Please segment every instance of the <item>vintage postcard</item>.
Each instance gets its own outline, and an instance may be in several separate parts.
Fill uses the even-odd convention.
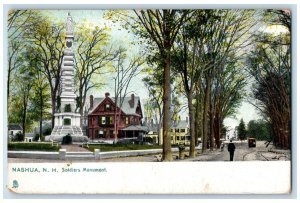
[[[5,125],[7,151],[6,186],[10,193],[20,194],[257,194],[289,195],[292,191],[292,150],[293,143],[291,107],[292,61],[292,7],[252,9],[222,8],[208,9],[204,8],[176,9],[170,5],[169,9],[151,9],[147,8],[119,9],[31,9],[8,8],[5,14],[7,57],[4,68],[6,85],[5,90],[7,113]]]

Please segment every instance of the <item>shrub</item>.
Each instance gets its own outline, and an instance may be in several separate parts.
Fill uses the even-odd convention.
[[[20,150],[37,151],[58,151],[60,148],[60,146],[53,146],[49,143],[8,143],[8,150],[13,150],[17,151]]]
[[[19,132],[17,133],[13,136],[12,141],[24,141],[25,136],[24,135],[23,133]]]

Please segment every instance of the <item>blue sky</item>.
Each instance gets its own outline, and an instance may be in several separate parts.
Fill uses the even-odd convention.
[[[128,52],[130,54],[138,53],[139,47],[132,46],[130,43],[135,37],[129,33],[116,23],[112,23],[112,22],[103,18],[104,10],[45,10],[44,14],[50,17],[53,21],[57,21],[65,22],[68,12],[70,12],[73,19],[75,23],[79,23],[84,22],[89,26],[108,26],[112,28],[111,33],[112,39],[111,43],[117,45],[121,44],[129,49]],[[251,120],[259,118],[259,114],[252,105],[245,101],[243,101],[241,106],[238,110],[234,118],[229,118],[225,119],[224,124],[230,128],[228,129],[232,129],[239,124],[239,120],[243,118],[246,123],[247,123]],[[140,97],[142,104],[147,100],[148,94],[147,90],[142,81],[143,75],[139,75],[139,76],[133,79],[128,90],[132,91]],[[112,75],[107,75],[103,78],[100,78],[107,84],[100,89],[94,90],[89,94],[93,94],[96,97],[103,97],[105,92],[110,92],[113,96],[114,84]],[[186,110],[181,113],[181,117],[184,118],[189,114]],[[76,35],[75,37],[75,44],[76,42]],[[234,132],[232,130],[231,134]]]

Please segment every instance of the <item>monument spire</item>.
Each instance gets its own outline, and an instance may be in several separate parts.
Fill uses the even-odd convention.
[[[89,140],[86,136],[83,135],[80,124],[81,115],[76,111],[76,97],[74,83],[74,53],[73,49],[74,35],[74,22],[69,11],[66,22],[66,28],[65,47],[63,61],[61,71],[61,84],[60,102],[60,107],[55,114],[55,125],[51,134],[48,139],[53,140],[61,141],[63,136],[70,134],[72,137],[73,141],[78,141],[80,142]]]

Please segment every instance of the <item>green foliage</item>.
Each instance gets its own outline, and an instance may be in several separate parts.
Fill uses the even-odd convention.
[[[24,135],[23,133],[19,132],[17,133],[16,133],[12,139],[12,141],[18,141],[16,142],[24,141],[25,136]]]
[[[252,138],[256,138],[258,140],[263,140],[270,141],[272,140],[272,136],[271,127],[270,123],[267,122],[262,120],[250,120],[247,126],[247,136]]]
[[[291,113],[291,53],[290,12],[282,10],[269,10],[265,13],[268,17],[272,16],[272,20],[267,18],[268,26],[276,25],[280,24],[286,27],[285,32],[277,33],[258,33],[256,37],[254,47],[248,56],[247,63],[250,74],[252,75],[256,82],[252,87],[253,93],[252,97],[256,100],[253,103],[261,112],[264,117],[269,120],[272,126],[272,130],[274,137],[274,142],[276,146],[280,146],[286,148],[291,148],[291,132],[290,134]]]
[[[8,143],[8,150],[14,151],[13,150],[19,151],[21,150],[30,151],[59,151],[60,147],[61,146],[52,146],[51,144],[47,143],[34,143],[30,142],[32,143]]]
[[[242,118],[241,120],[237,130],[238,138],[241,140],[245,140],[246,138],[247,132],[244,121],[243,120]]]
[[[156,149],[161,149],[162,147],[163,146],[155,145],[147,145],[129,144],[125,145],[121,144],[89,144],[88,147],[84,147],[93,152],[94,152],[94,149],[100,149],[101,152],[114,151],[122,151],[131,150]]]

